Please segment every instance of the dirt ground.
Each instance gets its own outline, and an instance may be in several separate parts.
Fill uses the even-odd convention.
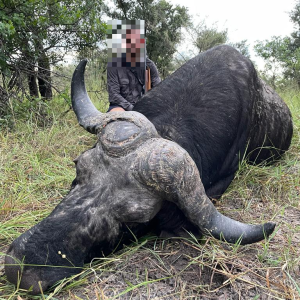
[[[278,299],[300,300],[300,184],[299,180],[300,168],[298,155],[293,164],[286,164],[282,169],[277,166],[279,176],[267,176],[269,172],[274,171],[276,166],[266,170],[266,176],[262,173],[256,173],[249,178],[244,174],[249,171],[244,171],[243,178],[238,178],[222,198],[215,203],[217,209],[229,217],[246,223],[259,224],[270,220],[276,223],[275,234],[267,241],[244,246],[230,245],[207,237],[200,241],[193,239],[161,239],[149,237],[138,243],[127,246],[122,250],[107,258],[95,260],[92,264],[86,266],[86,270],[73,279],[68,279],[44,295],[36,297],[29,296],[21,291],[15,292],[14,287],[7,282],[4,272],[4,255],[0,255],[0,300],[14,299],[18,300],[27,299],[79,300],[138,299],[195,300],[218,299],[222,300],[253,299],[269,300]],[[0,252],[4,253],[8,249],[7,240],[0,240]]]
[[[62,293],[57,299],[165,299],[171,300],[184,299],[233,299],[300,299],[299,289],[300,277],[300,265],[291,265],[276,257],[276,253],[284,249],[294,249],[295,253],[288,253],[296,258],[300,256],[300,231],[289,240],[285,238],[288,228],[285,223],[300,228],[300,210],[289,206],[282,215],[276,217],[275,222],[280,226],[276,234],[268,244],[263,242],[252,245],[242,246],[236,248],[211,238],[206,239],[198,244],[195,240],[162,240],[158,239],[150,241],[136,251],[129,247],[123,249],[124,255],[119,256],[117,260],[110,263],[104,268],[95,264],[94,269],[84,285]],[[292,248],[287,247],[290,243],[294,244]],[[263,204],[260,210],[264,210]],[[230,207],[226,208],[230,211]]]
[[[187,299],[230,299],[234,300],[241,299],[300,299],[300,295],[296,288],[300,286],[300,264],[290,265],[277,257],[275,253],[282,253],[286,249],[291,249],[295,252],[286,254],[296,258],[300,256],[300,230],[296,230],[290,239],[286,239],[292,228],[300,228],[300,208],[286,207],[283,214],[276,216],[275,221],[279,229],[269,243],[263,242],[246,246],[234,247],[211,238],[207,238],[202,241],[178,239],[163,239],[151,238],[139,244],[127,246],[106,263],[103,259],[92,263],[88,273],[84,273],[69,283],[58,293],[44,295],[41,299],[91,299],[95,300],[118,299],[130,299],[134,300],[145,299],[164,299],[168,300]],[[226,215],[233,214],[240,202],[234,200],[230,204],[226,199]],[[258,213],[262,214],[268,208],[258,201]],[[4,274],[2,255],[0,263],[0,274]],[[10,299],[33,299],[30,297],[18,296]]]
[[[33,298],[22,293],[7,297],[1,290],[1,285],[7,285],[4,273],[4,255],[0,256],[0,299],[51,299],[55,300],[80,299],[102,300],[115,299],[133,300],[146,299],[156,300],[163,299],[169,300],[202,299],[218,299],[222,300],[255,299],[267,300],[272,299],[300,299],[300,206],[283,205],[283,200],[277,203],[271,202],[262,195],[267,195],[262,185],[261,190],[249,190],[249,199],[241,199],[234,191],[224,196],[221,201],[216,203],[217,209],[221,211],[226,215],[240,221],[252,223],[260,223],[264,220],[271,220],[277,224],[274,236],[270,240],[244,246],[233,246],[207,237],[200,241],[193,239],[160,239],[153,237],[147,237],[138,243],[127,246],[113,256],[96,260],[86,267],[85,271],[72,280],[68,279],[47,294]],[[299,202],[299,194],[296,190],[294,204]],[[7,249],[7,245],[0,245],[0,250],[4,253]],[[249,204],[251,198],[250,208],[245,209],[245,205]]]

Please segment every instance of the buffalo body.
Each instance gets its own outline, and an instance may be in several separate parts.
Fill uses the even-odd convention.
[[[292,124],[290,112],[280,97],[259,79],[251,62],[229,46],[219,46],[195,57],[144,96],[134,109],[138,112],[114,112],[103,115],[95,109],[86,92],[83,79],[86,61],[81,62],[74,73],[72,83],[72,103],[79,122],[83,127],[99,137],[95,147],[81,154],[76,161],[76,178],[69,193],[48,217],[15,240],[8,250],[5,269],[8,280],[36,293],[46,289],[58,280],[79,272],[85,262],[97,253],[109,253],[116,245],[122,236],[128,237],[133,233],[138,236],[152,228],[164,235],[183,235],[187,229],[196,234],[208,234],[232,243],[239,241],[243,244],[256,242],[269,235],[274,230],[274,224],[248,225],[230,219],[218,213],[208,197],[219,197],[230,184],[242,158],[246,155],[252,163],[278,158],[289,147],[292,134]]]

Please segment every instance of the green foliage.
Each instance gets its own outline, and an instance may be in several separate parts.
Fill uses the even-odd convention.
[[[13,1],[5,0],[0,0],[0,37],[4,47],[1,54],[5,56],[1,64],[10,64],[14,59],[13,55],[28,57],[29,53],[34,62],[40,55],[41,51],[49,52],[48,55],[51,56],[52,63],[62,59],[65,53],[71,50],[75,51],[87,47],[95,46],[95,43],[102,39],[105,31],[105,25],[101,22],[99,17],[101,12],[101,1],[93,1],[65,0],[61,1],[49,0],[33,0],[29,1],[17,0]],[[60,54],[49,51],[54,48],[60,50]]]
[[[213,47],[221,44],[225,44],[228,40],[228,31],[227,29],[223,30],[219,30],[215,24],[210,27],[206,24],[204,19],[203,21],[196,25],[191,25],[188,30],[192,39],[192,44],[197,48],[198,52],[199,53],[203,52]]]
[[[278,72],[282,71],[285,79],[290,80],[295,80],[300,87],[300,48],[295,48],[294,43],[291,37],[286,37],[274,36],[271,40],[267,40],[259,42],[257,42],[254,48],[256,53],[263,58],[266,62],[266,69],[273,72],[273,82],[272,83],[273,87],[276,86],[275,82]]]
[[[287,37],[283,38],[279,36],[274,36],[271,41],[267,40],[257,43],[255,46],[255,50],[259,56],[260,56],[264,59],[271,59],[281,61],[286,59],[290,54],[288,51],[288,48],[291,42],[291,40]]]
[[[230,45],[238,50],[241,54],[250,59],[249,44],[247,44],[247,40],[242,40],[242,41],[235,43],[229,43],[229,45]]]
[[[294,43],[293,43],[295,48],[299,48],[300,46],[300,1],[298,0],[294,9],[290,14],[291,21],[295,24],[294,25],[295,30],[296,31],[292,32],[291,36],[293,39]]]
[[[40,96],[46,99],[52,99],[52,91],[51,66],[55,66],[58,62],[63,61],[69,51],[83,51],[88,48],[96,48],[96,43],[100,41],[104,38],[105,30],[105,25],[100,18],[102,1],[94,0],[87,1],[75,0],[65,0],[61,1],[51,0],[32,0],[28,1],[18,0],[0,0],[0,91],[7,96],[0,98],[0,103],[8,102],[10,98],[24,98],[24,94],[29,96],[34,99]],[[0,104],[0,117],[4,114]]]
[[[276,84],[275,82],[279,74],[282,70],[283,75],[286,80],[294,80],[300,88],[300,4],[299,0],[294,9],[290,15],[291,19],[295,26],[295,31],[289,36],[283,37],[275,36],[270,40],[261,41],[257,41],[257,42],[254,48],[257,54],[263,58],[266,62],[266,71],[273,73],[271,82],[274,87]]]
[[[172,59],[178,45],[181,40],[181,28],[187,25],[190,19],[187,8],[177,5],[173,5],[165,0],[143,0],[139,1],[135,0],[119,0],[114,2],[116,6],[111,9],[107,9],[108,16],[114,19],[140,19],[145,20],[145,27],[147,42],[147,51],[148,55],[156,64],[162,77],[164,78],[168,75],[171,65]]]
[[[186,29],[187,34],[184,42],[185,47],[181,54],[179,51],[174,58],[173,65],[173,70],[175,70],[183,64],[189,59],[198,54],[208,50],[213,47],[223,44],[227,44],[233,47],[250,59],[249,46],[246,39],[236,43],[229,42],[228,32],[227,28],[223,29],[219,29],[216,22],[211,25],[207,25],[206,20],[204,19],[197,23],[195,22],[190,22]]]

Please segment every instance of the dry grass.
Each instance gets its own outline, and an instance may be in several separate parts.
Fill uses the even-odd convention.
[[[253,245],[242,246],[223,243],[210,238],[199,241],[193,238],[164,240],[149,236],[129,246],[108,258],[95,259],[90,265],[86,265],[84,271],[78,275],[60,282],[48,294],[32,297],[7,282],[3,269],[4,252],[13,239],[42,219],[51,211],[67,192],[75,173],[72,160],[84,150],[93,145],[96,139],[79,128],[71,112],[62,118],[63,104],[60,100],[54,101],[49,109],[51,117],[42,129],[33,115],[27,120],[21,118],[17,123],[14,131],[1,130],[0,135],[1,152],[0,157],[0,254],[0,299],[168,299],[300,299],[300,136],[300,97],[295,91],[285,91],[282,95],[292,110],[294,121],[294,136],[291,148],[283,159],[270,166],[250,166],[243,162],[234,181],[216,206],[225,214],[243,222],[260,223],[271,220],[277,223],[276,231],[270,239]]]

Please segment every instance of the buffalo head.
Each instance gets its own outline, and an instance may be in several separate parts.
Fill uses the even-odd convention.
[[[232,243],[239,241],[244,244],[260,241],[272,233],[275,225],[271,223],[260,225],[248,225],[233,220],[218,212],[206,194],[196,165],[187,152],[177,144],[160,137],[152,123],[143,115],[137,112],[119,112],[102,114],[94,107],[87,94],[84,83],[84,73],[86,61],[82,61],[75,70],[72,81],[72,104],[80,125],[93,134],[97,134],[98,140],[94,147],[80,155],[76,162],[76,177],[68,194],[49,216],[16,239],[10,246],[5,259],[5,271],[9,281],[35,293],[46,289],[59,280],[79,272],[88,258],[92,256],[94,250],[106,253],[115,247],[122,235],[131,232],[138,234],[158,215],[165,203],[172,203],[199,232]]]

